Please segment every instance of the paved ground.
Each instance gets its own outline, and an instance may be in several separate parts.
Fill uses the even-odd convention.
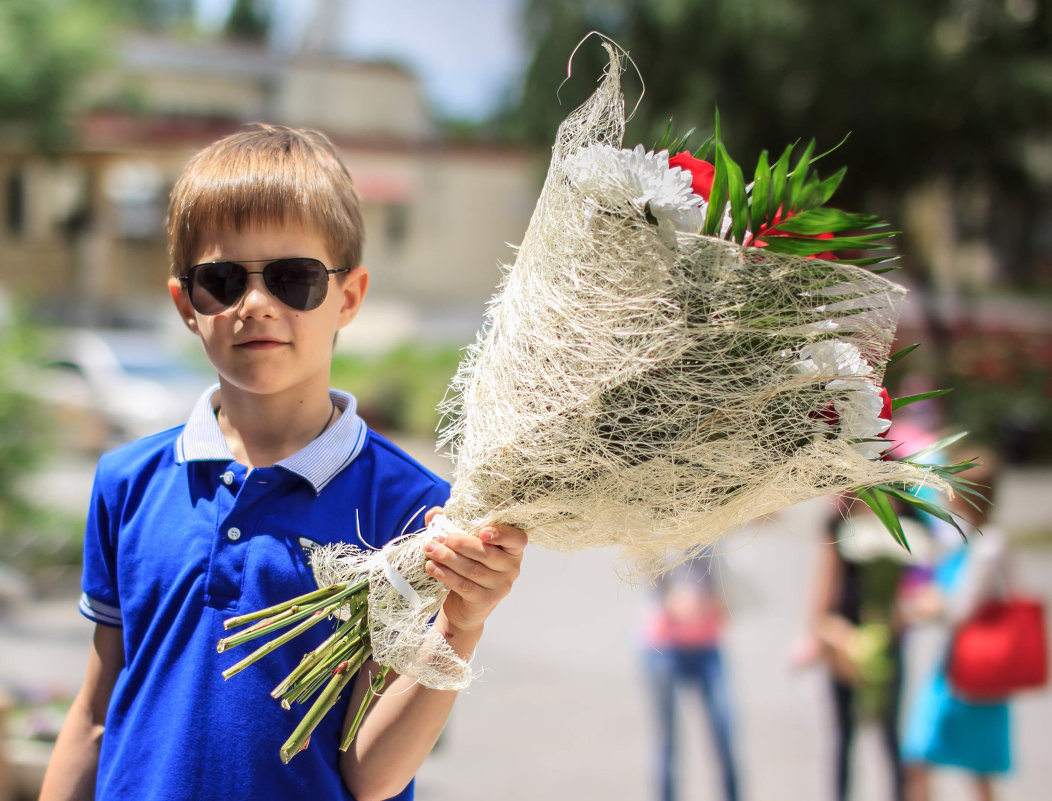
[[[612,553],[557,554],[537,548],[529,551],[521,580],[491,620],[476,662],[485,672],[459,702],[438,749],[420,772],[417,795],[424,801],[485,801],[649,799],[648,775],[651,734],[647,697],[640,683],[635,635],[646,592],[616,580]],[[724,577],[733,618],[727,635],[746,799],[757,801],[822,801],[827,798],[829,730],[824,677],[819,671],[792,673],[786,661],[799,628],[816,548],[819,504],[804,504],[726,540]],[[74,597],[59,597],[20,606],[0,615],[0,687],[68,692],[80,681],[90,629],[76,612]],[[1047,798],[1052,781],[1052,692],[1023,697],[1014,707],[1018,770],[1003,786],[1001,801],[1036,801]],[[1013,472],[1003,494],[1004,523],[1012,531],[1028,532],[1048,527],[1052,514],[1052,472]],[[707,738],[698,715],[687,722],[682,800],[718,798]],[[888,797],[880,751],[872,732],[864,732],[856,748],[857,791],[853,801],[881,801]],[[1052,549],[1027,547],[1016,552],[1021,579],[1052,602]],[[913,674],[921,671],[935,646],[931,632],[920,632],[911,643]],[[959,776],[949,774],[937,781],[938,799],[970,798]],[[71,497],[84,490],[71,474],[53,481],[67,481]]]
[[[635,628],[644,596],[611,579],[611,556],[600,553],[563,556],[539,550],[531,552],[522,580],[491,622],[478,660],[486,671],[474,689],[459,702],[443,745],[420,775],[421,798],[440,799],[645,799],[650,797],[648,775],[652,731],[634,645]],[[816,504],[795,508],[776,521],[736,536],[727,545],[725,576],[733,615],[727,644],[737,711],[745,798],[760,801],[812,801],[829,798],[829,716],[824,675],[818,670],[793,674],[786,661],[798,632],[814,556]],[[1052,693],[1021,699],[1015,711],[1019,771],[1004,785],[1002,801],[1035,801],[1046,798],[1052,781],[1049,740],[1052,730]],[[699,716],[686,726],[684,800],[719,798],[708,738]],[[864,732],[856,747],[856,801],[889,799],[881,751],[874,732]],[[1024,582],[1051,597],[1052,551],[1027,550],[1019,560]],[[916,675],[933,655],[933,632],[916,634],[910,648]],[[960,776],[944,775],[939,778],[937,799],[970,799]],[[685,711],[696,707],[696,698],[683,698]]]

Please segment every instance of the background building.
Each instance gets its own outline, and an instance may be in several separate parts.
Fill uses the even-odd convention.
[[[213,39],[176,39],[138,33],[117,38],[115,59],[88,82],[69,147],[45,154],[24,139],[0,137],[0,286],[29,300],[47,318],[95,324],[155,318],[157,305],[166,305],[167,258],[163,224],[169,190],[189,157],[199,148],[252,120],[321,129],[333,139],[357,183],[366,222],[365,262],[372,272],[370,318],[383,342],[420,332],[467,341],[481,320],[484,305],[499,280],[501,262],[509,263],[529,221],[540,177],[532,150],[504,146],[449,143],[440,136],[415,75],[392,64],[354,62],[323,47],[284,55],[260,45]]]

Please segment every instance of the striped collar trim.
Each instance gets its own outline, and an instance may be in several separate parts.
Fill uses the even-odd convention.
[[[343,413],[323,434],[298,452],[274,464],[301,477],[310,483],[317,494],[362,452],[369,429],[356,412],[356,399],[348,393],[330,388],[330,399]],[[204,392],[196,403],[186,424],[176,443],[176,460],[180,463],[196,461],[233,461],[234,457],[223,436],[216,417],[216,404],[219,385],[216,384]]]

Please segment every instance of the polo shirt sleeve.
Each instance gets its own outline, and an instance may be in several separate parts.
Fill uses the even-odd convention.
[[[117,547],[117,530],[113,486],[115,482],[107,479],[105,457],[100,462],[95,477],[85,531],[83,557],[82,592],[79,609],[84,616],[98,624],[119,627],[123,625],[117,583],[116,551]]]

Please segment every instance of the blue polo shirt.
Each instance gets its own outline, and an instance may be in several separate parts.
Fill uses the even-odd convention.
[[[202,396],[186,425],[133,442],[99,459],[85,539],[81,613],[98,624],[122,627],[126,661],[113,690],[102,744],[96,796],[101,799],[195,799],[350,799],[338,772],[338,748],[349,692],[314,731],[308,748],[284,766],[278,750],[308,708],[285,710],[268,693],[333,629],[326,621],[225,682],[220,674],[265,640],[216,653],[225,618],[262,608],[317,588],[306,557],[312,546],[340,541],[379,547],[404,531],[422,527],[423,511],[448,500],[449,485],[372,430],[356,415],[354,397],[334,390],[330,395],[343,413],[323,435],[299,452],[271,467],[248,470],[235,461],[221,434],[213,409],[214,387]],[[412,783],[398,798],[412,798]]]

